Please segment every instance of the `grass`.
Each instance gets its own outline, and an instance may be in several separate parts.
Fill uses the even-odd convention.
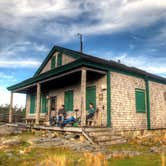
[[[158,154],[145,154],[143,155],[137,156],[132,158],[118,159],[114,159],[109,161],[109,162],[111,166],[162,166],[161,156]]]
[[[89,152],[83,153],[75,152],[70,149],[62,147],[37,147],[32,145],[27,141],[30,139],[39,137],[33,134],[26,133],[21,135],[15,136],[9,136],[4,138],[9,139],[17,137],[21,140],[19,144],[2,147],[0,149],[0,166],[37,166],[35,165],[42,166],[50,166],[54,165],[59,166],[165,166],[166,162],[166,157],[164,153],[160,154],[155,153],[151,153],[149,150],[150,146],[144,145],[130,144],[116,145],[109,147],[107,147],[109,151],[120,151],[124,150],[131,151],[137,151],[141,152],[141,155],[133,157],[125,157],[106,159],[106,155],[99,152],[94,154]]]

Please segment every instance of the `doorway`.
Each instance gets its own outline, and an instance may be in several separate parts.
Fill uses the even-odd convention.
[[[51,117],[56,116],[57,110],[57,97],[56,96],[52,96],[50,99],[50,105]]]
[[[87,111],[89,108],[89,104],[92,103],[93,103],[95,109],[96,107],[96,86],[89,86],[91,87],[87,87],[86,90],[86,107]]]

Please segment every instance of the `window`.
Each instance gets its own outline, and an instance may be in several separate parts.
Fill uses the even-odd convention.
[[[54,96],[50,98],[50,103],[51,111],[54,110],[56,111],[57,107],[57,100],[56,96]]]
[[[43,94],[41,97],[41,109],[42,107],[41,111],[42,113],[46,113],[48,111],[47,106],[48,108],[48,101],[46,97],[47,96]]]
[[[146,111],[145,105],[146,107],[145,102],[145,91],[140,89],[136,89],[135,91],[136,105],[136,112],[141,113],[145,113]]]
[[[35,112],[35,106],[36,96],[34,95],[30,95],[30,114],[34,114]]]
[[[58,67],[62,65],[62,53],[59,53],[57,57],[57,65]]]
[[[64,103],[66,111],[73,111],[73,90],[69,90],[71,91],[66,91],[64,97]]]
[[[54,55],[51,60],[51,69],[54,69],[56,64],[56,57]]]

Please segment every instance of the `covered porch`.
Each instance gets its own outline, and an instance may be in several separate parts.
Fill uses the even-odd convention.
[[[64,103],[66,112],[70,115],[80,119],[79,124],[78,122],[78,127],[105,127],[110,126],[110,113],[108,107],[109,102],[107,102],[109,98],[108,94],[108,90],[109,76],[107,71],[97,69],[97,68],[81,67],[70,70],[64,72],[39,81],[37,81],[29,85],[11,91],[10,111],[9,116],[9,123],[13,123],[13,93],[25,93],[27,97],[26,98],[26,122],[34,122],[35,125],[40,125],[43,121],[42,125],[50,126],[50,119],[57,114],[58,110],[63,103]],[[88,122],[86,118],[88,106],[90,102],[94,104],[95,110],[95,114],[93,118],[88,120]],[[56,113],[53,115],[53,111]]]

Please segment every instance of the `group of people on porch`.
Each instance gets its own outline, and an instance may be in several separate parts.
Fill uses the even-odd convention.
[[[63,127],[67,125],[68,124],[72,124],[76,122],[79,123],[80,121],[80,117],[75,116],[77,117],[75,117],[67,114],[66,110],[65,109],[65,105],[61,105],[61,107],[56,114],[56,115],[50,117],[50,125],[55,125],[61,127]],[[89,103],[89,109],[87,110],[86,121],[88,121],[88,120],[93,118],[95,113],[95,108],[93,104],[94,103]],[[76,112],[79,110],[75,110]]]

